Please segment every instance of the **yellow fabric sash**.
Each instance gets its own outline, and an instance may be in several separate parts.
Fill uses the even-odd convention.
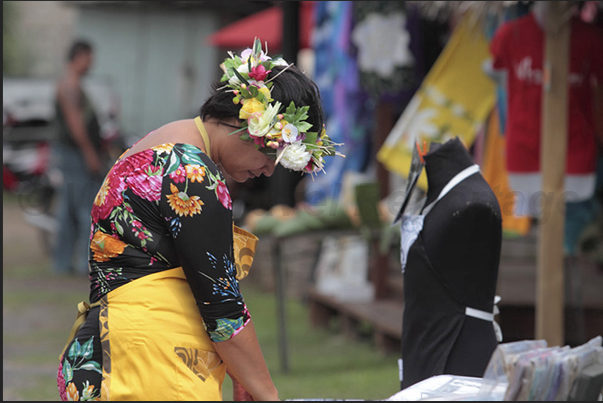
[[[255,254],[259,240],[257,236],[233,224],[233,245],[235,265],[237,273],[236,277],[239,281],[246,277],[250,270]]]
[[[77,306],[77,310],[76,319],[73,325],[64,348],[59,356],[59,360],[61,360],[63,356],[65,351],[69,344],[73,339],[78,331],[85,321],[87,317],[88,311],[92,308],[100,305],[100,300],[90,305],[84,301],[79,302]]]
[[[226,369],[205,331],[202,319],[182,268],[178,267],[139,278],[107,294],[106,303],[102,304],[99,317],[103,355],[103,378],[101,390],[101,400],[158,400],[167,401],[200,400],[208,401],[222,400],[222,386]]]
[[[208,135],[200,117],[198,115],[194,120],[196,124],[202,138],[204,142],[205,148],[205,152],[207,156],[211,158],[210,151],[210,143]]]

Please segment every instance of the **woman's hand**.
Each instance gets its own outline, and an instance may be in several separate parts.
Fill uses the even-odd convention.
[[[233,388],[233,401],[253,401],[253,398],[235,378],[232,378]]]
[[[279,401],[278,392],[272,381],[257,339],[252,320],[235,336],[228,340],[212,343],[216,352],[219,354],[226,366],[228,375],[233,379],[233,393],[236,397],[239,392],[237,383],[241,383],[240,387],[251,396],[251,400],[268,401]]]

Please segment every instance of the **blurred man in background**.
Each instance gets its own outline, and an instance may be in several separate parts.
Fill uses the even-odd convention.
[[[69,48],[64,73],[57,81],[55,105],[56,111],[55,134],[55,149],[58,166],[62,173],[62,184],[58,190],[58,199],[57,213],[58,227],[53,256],[53,270],[59,274],[78,273],[87,274],[90,224],[90,212],[94,198],[101,185],[104,172],[101,154],[101,133],[97,115],[90,100],[83,90],[81,81],[93,64],[93,47],[88,41],[76,40]]]

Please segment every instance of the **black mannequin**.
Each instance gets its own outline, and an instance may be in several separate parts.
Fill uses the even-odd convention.
[[[500,209],[497,199],[488,184],[479,173],[474,173],[459,183],[434,205],[432,209],[425,217],[422,231],[408,252],[405,276],[405,309],[403,324],[402,357],[404,361],[403,389],[432,375],[447,374],[481,377],[497,344],[492,322],[465,315],[465,307],[493,313],[502,238],[502,225]],[[424,156],[428,185],[426,206],[436,200],[443,188],[460,172],[475,164],[460,139],[456,138],[443,144],[431,143],[429,152]]]

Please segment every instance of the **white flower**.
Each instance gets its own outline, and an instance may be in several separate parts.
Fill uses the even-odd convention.
[[[252,51],[253,52],[251,48],[246,48],[248,49],[243,50],[240,56],[240,58],[246,65],[248,60],[252,55]],[[252,62],[252,66],[256,66],[260,62],[266,61],[271,59],[270,57],[265,54],[263,50],[261,50],[260,53],[260,61],[252,59],[251,62]]]
[[[239,66],[236,70],[243,75],[244,74],[249,74],[248,65],[245,63]],[[234,85],[239,85],[242,83],[241,82],[237,76],[233,73],[229,80],[229,84]]]
[[[285,142],[289,143],[293,143],[297,141],[299,132],[297,128],[292,124],[288,123],[282,130],[282,138]]]
[[[282,165],[286,168],[291,169],[296,171],[300,171],[304,169],[307,165],[311,158],[312,154],[306,150],[305,145],[300,141],[291,144],[281,151],[282,156],[279,155],[280,161]]]
[[[247,48],[241,52],[240,59],[244,62],[246,63],[249,57],[250,57],[252,53],[252,49],[251,48]]]
[[[374,72],[385,78],[391,77],[398,66],[412,66],[415,60],[409,49],[410,33],[405,29],[406,17],[398,11],[385,16],[375,13],[370,14],[359,24],[355,27],[352,33],[352,40],[359,50],[358,62],[360,69],[367,72]]]
[[[274,123],[275,118],[280,108],[281,104],[280,102],[275,102],[274,104],[270,104],[264,112],[257,112],[252,114],[248,119],[248,130],[251,135],[258,137],[262,137],[267,134],[272,127]]]
[[[274,65],[277,66],[288,66],[288,63],[282,58],[277,58],[279,59],[274,59],[272,60]]]

